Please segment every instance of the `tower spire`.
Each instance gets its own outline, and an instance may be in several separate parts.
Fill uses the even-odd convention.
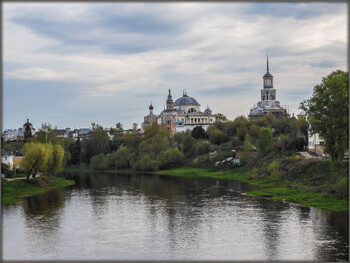
[[[269,67],[268,54],[268,50],[267,52],[267,72],[269,72]]]

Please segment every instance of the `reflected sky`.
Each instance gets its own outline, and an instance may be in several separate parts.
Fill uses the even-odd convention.
[[[294,204],[284,203],[242,194],[241,190],[247,190],[250,186],[239,182],[209,179],[188,179],[154,175],[110,174],[93,174],[75,178],[77,182],[76,186],[52,191],[45,194],[24,199],[20,204],[2,207],[3,235],[2,250],[4,259],[9,260],[237,260],[303,260],[326,261],[346,261],[348,257],[348,216],[344,214],[303,207]]]

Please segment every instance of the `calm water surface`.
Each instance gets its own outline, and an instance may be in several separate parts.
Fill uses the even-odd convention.
[[[330,212],[246,195],[241,192],[249,187],[245,184],[233,181],[220,181],[212,179],[188,179],[155,175],[95,174],[81,177],[73,176],[77,182],[75,186],[53,191],[26,199],[19,204],[2,207],[2,254],[4,260],[264,260],[268,261],[281,260],[348,261],[348,214]]]

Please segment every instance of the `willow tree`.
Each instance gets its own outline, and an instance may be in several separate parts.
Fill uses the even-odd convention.
[[[322,83],[315,86],[312,97],[308,100],[303,101],[301,104],[301,108],[309,112],[310,117],[309,121],[311,125],[310,129],[313,134],[318,133],[324,140],[325,146],[324,150],[332,156],[332,160],[340,160],[343,158],[345,150],[348,149],[349,124],[349,82],[348,73],[340,70],[337,70],[322,79]]]
[[[23,159],[21,163],[21,169],[23,169],[27,174],[27,178],[28,180],[31,174],[32,174],[34,179],[38,171],[42,171],[46,169],[46,166],[49,155],[47,149],[44,144],[31,142],[32,143],[27,143],[24,147],[24,155]]]

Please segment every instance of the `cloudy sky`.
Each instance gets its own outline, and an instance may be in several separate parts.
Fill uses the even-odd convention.
[[[202,111],[208,104],[215,114],[219,112],[232,119],[240,115],[247,115],[251,107],[259,101],[262,78],[266,71],[266,51],[269,53],[270,69],[281,105],[288,105],[290,112],[298,114],[299,102],[310,97],[314,86],[321,82],[322,77],[337,69],[347,70],[347,3],[198,3],[116,3],[13,3],[5,2],[3,6],[3,129],[21,127],[28,117],[37,129],[44,123],[49,123],[59,128],[90,127],[93,122],[109,128],[120,122],[128,129],[135,122],[140,125],[152,100],[155,114],[164,108],[168,90],[172,89],[173,99],[181,97],[184,89],[202,105]]]

